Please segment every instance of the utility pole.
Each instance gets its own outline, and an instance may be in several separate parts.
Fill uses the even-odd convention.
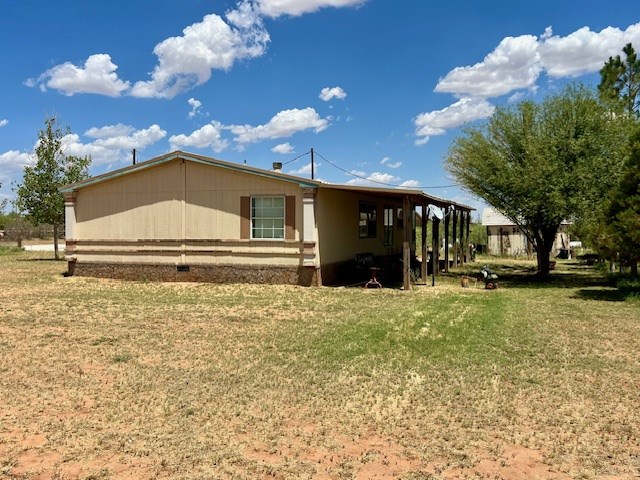
[[[311,179],[313,180],[315,176],[314,175],[314,149],[312,148],[310,149],[311,161]]]

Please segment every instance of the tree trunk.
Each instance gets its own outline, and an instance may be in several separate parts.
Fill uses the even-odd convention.
[[[543,278],[548,278],[550,271],[549,265],[550,257],[550,253],[551,247],[547,248],[547,246],[543,244],[538,247],[537,252],[537,263],[538,275]]]
[[[58,235],[58,225],[54,223],[53,227],[54,243],[54,256],[56,260],[59,260],[59,256]]]
[[[537,232],[535,236],[536,244],[535,246],[537,255],[537,264],[538,270],[537,274],[542,278],[546,278],[549,277],[550,269],[550,254],[553,247],[555,238],[559,226],[554,227],[546,227]]]

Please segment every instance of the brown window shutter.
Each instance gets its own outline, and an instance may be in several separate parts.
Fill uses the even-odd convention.
[[[250,239],[250,229],[251,207],[251,198],[247,196],[241,196],[241,210],[240,214],[241,218],[240,223],[240,239]]]
[[[286,196],[285,205],[285,240],[295,240],[295,214],[296,196]]]

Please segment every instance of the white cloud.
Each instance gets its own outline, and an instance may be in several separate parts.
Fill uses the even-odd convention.
[[[234,9],[225,14],[226,21],[220,15],[212,14],[204,16],[201,22],[197,22],[183,29],[183,35],[167,38],[156,45],[153,51],[158,60],[149,80],[135,82],[132,87],[130,82],[119,79],[116,71],[118,67],[111,60],[110,55],[103,53],[89,56],[83,67],[67,61],[46,71],[37,78],[29,78],[24,83],[31,87],[39,86],[42,91],[51,88],[70,96],[79,93],[92,93],[118,97],[124,94],[144,98],[171,98],[209,80],[213,70],[229,70],[236,62],[261,56],[265,53],[270,37],[263,24],[263,16],[275,18],[284,15],[298,16],[326,7],[345,7],[362,5],[368,0],[240,0]]]
[[[311,173],[312,167],[311,169],[311,164],[309,161],[309,163],[305,165],[299,169],[289,172],[290,174],[299,175],[310,175]],[[314,173],[318,174],[317,173],[318,167],[321,165],[317,163],[314,166]]]
[[[270,17],[277,17],[283,15],[299,16],[305,13],[313,12],[326,7],[341,7],[358,6],[363,4],[368,0],[256,0],[257,9],[263,14]]]
[[[409,180],[403,181],[400,177],[392,175],[388,173],[376,172],[369,174],[365,172],[356,170],[351,170],[349,175],[358,177],[345,182],[347,185],[366,186],[381,186],[411,188],[419,187],[419,182],[415,180]]]
[[[3,169],[12,170],[20,170],[25,166],[33,163],[33,157],[26,153],[15,150],[10,150],[0,155],[0,165]]]
[[[92,167],[114,164],[119,164],[130,161],[132,148],[142,150],[164,137],[166,133],[157,125],[152,125],[146,129],[135,130],[133,127],[121,124],[99,127],[95,127],[86,131],[84,135],[94,140],[85,143],[78,134],[66,134],[61,140],[63,154],[83,157],[88,155],[92,157]],[[27,165],[34,165],[36,158],[35,153],[11,150],[0,154],[0,182],[5,189],[10,181],[18,181],[19,172]]]
[[[325,87],[321,91],[318,97],[324,101],[329,101],[334,98],[340,99],[344,99],[347,95],[345,91],[340,87],[332,87],[334,88]]]
[[[593,32],[586,26],[564,37],[554,35],[550,26],[540,37],[529,35],[504,38],[497,47],[480,62],[472,66],[456,67],[437,83],[435,91],[450,93],[455,95],[486,98],[502,96],[515,90],[533,88],[543,71],[554,78],[569,77],[598,72],[606,60],[611,56],[619,54],[626,43],[640,44],[640,23],[630,25],[625,31],[610,26],[598,32]]]
[[[236,9],[228,11],[225,15],[228,22],[241,29],[249,29],[260,22],[260,17],[261,13],[257,5],[252,0],[241,0],[236,5]]]
[[[155,143],[166,136],[166,131],[161,129],[157,124],[153,124],[148,128],[135,131],[130,131],[129,134],[123,135],[116,135],[109,137],[98,138],[93,144],[110,149],[131,149],[135,148],[140,150]]]
[[[227,148],[230,142],[223,137],[224,131],[229,131],[236,136],[232,139],[238,144],[238,149],[242,150],[246,144],[260,142],[265,140],[289,137],[301,131],[312,129],[317,133],[322,131],[329,126],[328,120],[321,118],[313,108],[297,109],[284,110],[276,114],[266,124],[257,126],[247,125],[225,125],[218,121],[213,121],[188,135],[183,134],[171,136],[169,140],[172,149],[180,149],[186,147],[204,148],[212,147],[214,151],[219,152]],[[294,147],[287,142],[271,148],[274,153],[287,154],[293,152]]]
[[[120,124],[97,128],[95,127],[84,132],[87,137],[95,138],[94,142],[84,143],[77,134],[68,134],[62,138],[63,150],[66,155],[85,156],[90,155],[92,159],[92,165],[101,165],[120,162],[130,157],[132,149],[141,150],[155,143],[166,136],[166,132],[155,124],[145,129],[136,130],[132,126]]]
[[[68,62],[58,65],[46,71],[37,79],[27,79],[26,84],[30,86],[40,85],[41,90],[45,91],[47,87],[61,91],[65,95],[71,96],[77,93],[91,93],[117,97],[130,88],[130,83],[119,79],[116,72],[117,66],[111,60],[110,54],[95,54],[88,57],[82,68]]]
[[[228,147],[229,142],[221,137],[224,127],[219,121],[214,121],[189,134],[188,136],[183,134],[171,136],[169,139],[171,150],[178,150],[185,147],[206,148],[210,147],[216,152],[220,152]]]
[[[86,131],[83,135],[98,139],[105,138],[109,138],[119,136],[123,136],[130,135],[135,129],[131,126],[126,125],[122,124],[116,124],[118,125],[113,125],[101,127],[94,127]]]
[[[417,188],[421,185],[420,184],[417,180],[408,180],[403,182],[398,186],[405,188]]]
[[[378,172],[374,172],[368,176],[367,179],[373,181],[384,183],[389,183],[387,184],[394,183],[400,181],[400,178],[390,174]]]
[[[588,73],[598,72],[609,57],[621,54],[622,47],[628,43],[640,44],[640,23],[636,23],[623,31],[618,28],[608,27],[598,32],[593,32],[586,26],[564,37],[554,36],[550,27],[546,30],[539,48],[541,64],[549,75],[553,77],[559,77],[576,76]]]
[[[518,102],[523,99],[526,95],[523,91],[519,91],[515,93],[508,98],[508,103],[514,103]]]
[[[192,97],[188,99],[188,103],[192,108],[188,115],[189,118],[193,118],[197,115],[200,114],[200,109],[202,105],[202,103],[198,100]]]
[[[542,69],[538,52],[539,43],[537,37],[530,35],[523,35],[518,37],[507,37],[501,41],[494,51],[487,55],[483,61],[471,66],[457,67],[451,71],[439,81],[435,88],[435,92],[444,92],[462,96],[485,97],[495,97],[503,95],[517,89],[527,88],[535,84]]]
[[[246,125],[232,125],[227,128],[236,136],[234,140],[241,144],[258,142],[263,140],[289,137],[298,132],[311,129],[318,133],[326,129],[329,125],[328,119],[322,119],[313,108],[309,107],[304,109],[294,109],[284,110],[278,113],[265,124],[256,126]]]
[[[154,53],[158,58],[158,63],[151,75],[151,80],[135,82],[130,94],[136,97],[157,97],[170,98],[195,86],[209,81],[213,70],[229,70],[237,61],[262,56],[270,39],[259,17],[253,15],[244,23],[240,5],[238,10],[231,12],[227,15],[232,25],[228,24],[219,16],[214,14],[206,15],[201,22],[192,24],[183,30],[183,36],[167,38],[155,46]]]
[[[368,174],[364,172],[354,170],[349,173],[361,178],[354,178],[346,182],[349,185],[361,185],[382,184],[392,186],[398,183],[402,179],[398,177],[387,173],[375,172]]]
[[[416,127],[417,145],[426,144],[430,136],[441,135],[445,134],[447,129],[458,127],[467,122],[490,117],[496,108],[484,99],[462,98],[450,106],[440,110],[420,114],[413,120]]]
[[[395,169],[399,168],[402,164],[400,161],[392,162],[392,159],[389,157],[384,157],[380,162],[380,164],[387,166],[388,168]]]
[[[538,37],[531,35],[504,38],[495,49],[486,56],[483,61],[471,66],[456,67],[439,80],[434,91],[450,93],[461,99],[444,109],[418,115],[414,120],[417,138],[415,145],[422,145],[428,142],[430,136],[445,134],[447,129],[457,127],[468,121],[486,118],[493,113],[494,107],[485,99],[511,94],[507,102],[516,102],[528,94],[535,93],[538,88],[536,84],[543,72],[554,78],[569,77],[598,72],[610,56],[619,55],[624,45],[628,43],[640,44],[640,23],[630,25],[625,31],[610,26],[598,32],[594,32],[585,26],[564,37],[553,35],[552,27],[547,27],[544,33]]]
[[[294,147],[287,142],[282,144],[277,145],[271,149],[272,152],[282,154],[289,154],[294,152]]]
[[[2,127],[6,126],[9,122],[7,119],[3,119],[1,120],[0,121],[0,127]]]
[[[68,134],[63,137],[62,141],[64,153],[68,155],[78,156],[82,157],[90,155],[92,158],[92,165],[101,165],[119,162],[122,158],[122,152],[118,149],[109,149],[103,146],[99,146],[92,143],[84,143],[80,140],[80,136],[76,134]]]
[[[15,196],[11,191],[12,182],[19,182],[22,177],[22,173],[25,166],[32,166],[35,162],[35,155],[15,150],[10,150],[0,154],[0,189],[0,200],[7,199],[12,200]],[[6,192],[4,194],[2,190]]]

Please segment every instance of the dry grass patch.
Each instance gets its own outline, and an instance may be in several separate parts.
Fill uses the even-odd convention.
[[[62,276],[63,262],[41,261],[36,254],[13,253],[0,256],[0,475],[13,479],[237,478],[327,479],[350,478],[513,478],[516,474],[530,478],[633,478],[640,468],[638,363],[637,344],[640,334],[640,309],[637,301],[611,301],[585,296],[584,291],[607,289],[593,272],[583,271],[544,289],[519,281],[514,267],[503,288],[493,292],[460,288],[456,277],[440,279],[437,288],[423,287],[411,291],[129,282]]]

